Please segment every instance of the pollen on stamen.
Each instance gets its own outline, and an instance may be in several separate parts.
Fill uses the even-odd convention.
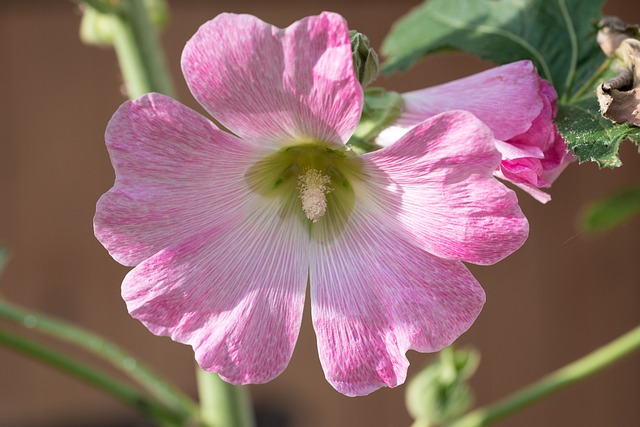
[[[331,179],[316,169],[309,169],[303,174],[299,175],[297,187],[302,204],[302,208],[307,218],[315,223],[325,214],[327,207],[327,200],[326,195],[333,190],[329,184]]]

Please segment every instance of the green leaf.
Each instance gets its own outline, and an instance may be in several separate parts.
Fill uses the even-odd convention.
[[[596,161],[601,168],[613,168],[621,165],[618,153],[620,143],[627,138],[636,142],[640,141],[640,128],[625,124],[618,125],[601,116],[595,96],[593,98],[569,105],[560,105],[556,119],[556,125],[569,147],[579,159],[580,163],[587,161]]]
[[[408,411],[418,421],[415,425],[426,426],[445,423],[456,418],[468,410],[472,403],[473,398],[472,393],[466,381],[475,371],[478,365],[479,357],[478,353],[472,350],[459,350],[449,347],[441,351],[438,358],[424,369],[408,384],[406,392],[406,403]]]
[[[584,227],[587,231],[594,232],[602,232],[607,231],[621,224],[636,215],[640,214],[640,186],[619,191],[610,196],[605,199],[591,205],[586,212],[582,221]]]
[[[388,57],[382,72],[389,72],[405,70],[426,55],[447,49],[460,50],[500,64],[529,59],[534,62],[542,76],[549,80],[564,100],[584,84],[605,58],[595,40],[595,32],[592,22],[600,16],[603,0],[430,0],[417,7],[398,21],[384,42],[380,51]]]

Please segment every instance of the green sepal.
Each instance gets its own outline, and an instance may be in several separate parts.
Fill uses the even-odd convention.
[[[363,110],[360,121],[353,135],[347,144],[352,148],[358,152],[368,152],[380,148],[373,142],[377,135],[383,130],[394,123],[401,113],[404,103],[400,94],[392,91],[387,91],[381,88],[372,88],[365,90],[364,97]]]

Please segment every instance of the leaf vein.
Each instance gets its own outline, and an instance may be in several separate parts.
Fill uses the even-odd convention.
[[[578,44],[577,35],[567,8],[566,0],[558,0],[558,4],[568,33],[571,46],[571,54],[570,65],[565,84],[564,92],[562,95],[563,100],[566,100],[573,86],[576,74],[578,58]]]
[[[481,34],[490,34],[503,37],[520,46],[530,52],[533,57],[538,61],[547,80],[553,85],[553,79],[548,65],[542,54],[526,40],[515,33],[487,25],[471,25],[454,19],[446,15],[444,15],[436,11],[432,14],[432,18],[442,24],[447,25],[455,29],[465,29],[473,31],[476,31]]]

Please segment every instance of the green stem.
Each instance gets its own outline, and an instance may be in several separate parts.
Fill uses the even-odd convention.
[[[563,19],[564,19],[571,46],[571,52],[569,72],[568,72],[562,97],[561,102],[566,102],[568,95],[571,91],[573,86],[577,68],[578,52],[579,48],[576,33],[565,0],[558,0],[558,4],[560,8]]]
[[[123,3],[124,8],[121,14],[113,14],[114,44],[129,97],[133,99],[152,91],[163,93],[171,96],[173,91],[162,54],[157,42],[157,37],[142,0],[131,0]],[[245,389],[235,387],[222,381],[217,375],[204,372],[198,369],[197,374],[200,397],[200,415],[202,423],[215,427],[248,427],[254,424],[248,396]]]
[[[223,381],[217,374],[206,372],[197,367],[197,371],[198,389],[200,397],[201,415],[201,419],[204,424],[209,427],[251,427],[255,425],[252,411],[250,405],[250,401],[246,389],[241,386],[234,386]]]
[[[154,89],[150,88],[152,82],[164,83],[163,77],[168,75],[164,62],[156,59],[162,58],[149,20],[141,0],[126,2],[127,8],[117,24],[114,42],[130,98],[134,98],[152,90],[170,95],[172,91],[170,85],[162,85]],[[233,386],[223,381],[215,374],[205,372],[197,368],[198,387],[200,398],[200,416],[203,423],[215,427],[248,427],[254,425],[248,394],[245,389]]]
[[[128,0],[121,3],[122,11],[116,14],[112,14],[112,23],[114,35],[113,41],[114,45],[129,98],[134,99],[146,93],[157,92],[172,96],[173,92],[171,81],[165,62],[164,56],[158,42],[158,36],[150,20],[148,12],[142,0]]]
[[[594,73],[588,81],[582,86],[576,92],[571,98],[568,102],[570,104],[576,103],[582,100],[581,98],[585,96],[588,91],[592,91],[595,85],[602,77],[605,72],[609,69],[614,58],[610,57],[604,61]],[[595,96],[595,92],[589,95],[591,96]],[[567,102],[563,102],[566,104]]]
[[[50,349],[1,330],[0,331],[0,343],[16,351],[54,367],[91,385],[103,390],[129,405],[136,408],[143,413],[166,426],[179,426],[183,425],[184,418],[154,401],[148,399],[136,390],[119,381],[115,380],[111,377]]]
[[[69,343],[73,344],[98,356],[129,376],[138,383],[154,397],[172,410],[185,416],[197,416],[197,405],[185,395],[165,382],[150,370],[141,364],[133,357],[123,351],[117,346],[94,334],[80,328],[57,319],[10,304],[6,300],[0,299],[0,318],[4,318]]]
[[[640,325],[634,329],[606,345],[543,378],[537,382],[490,407],[477,409],[449,424],[448,427],[476,427],[485,426],[525,407],[597,372],[609,366],[635,351],[640,350]]]

